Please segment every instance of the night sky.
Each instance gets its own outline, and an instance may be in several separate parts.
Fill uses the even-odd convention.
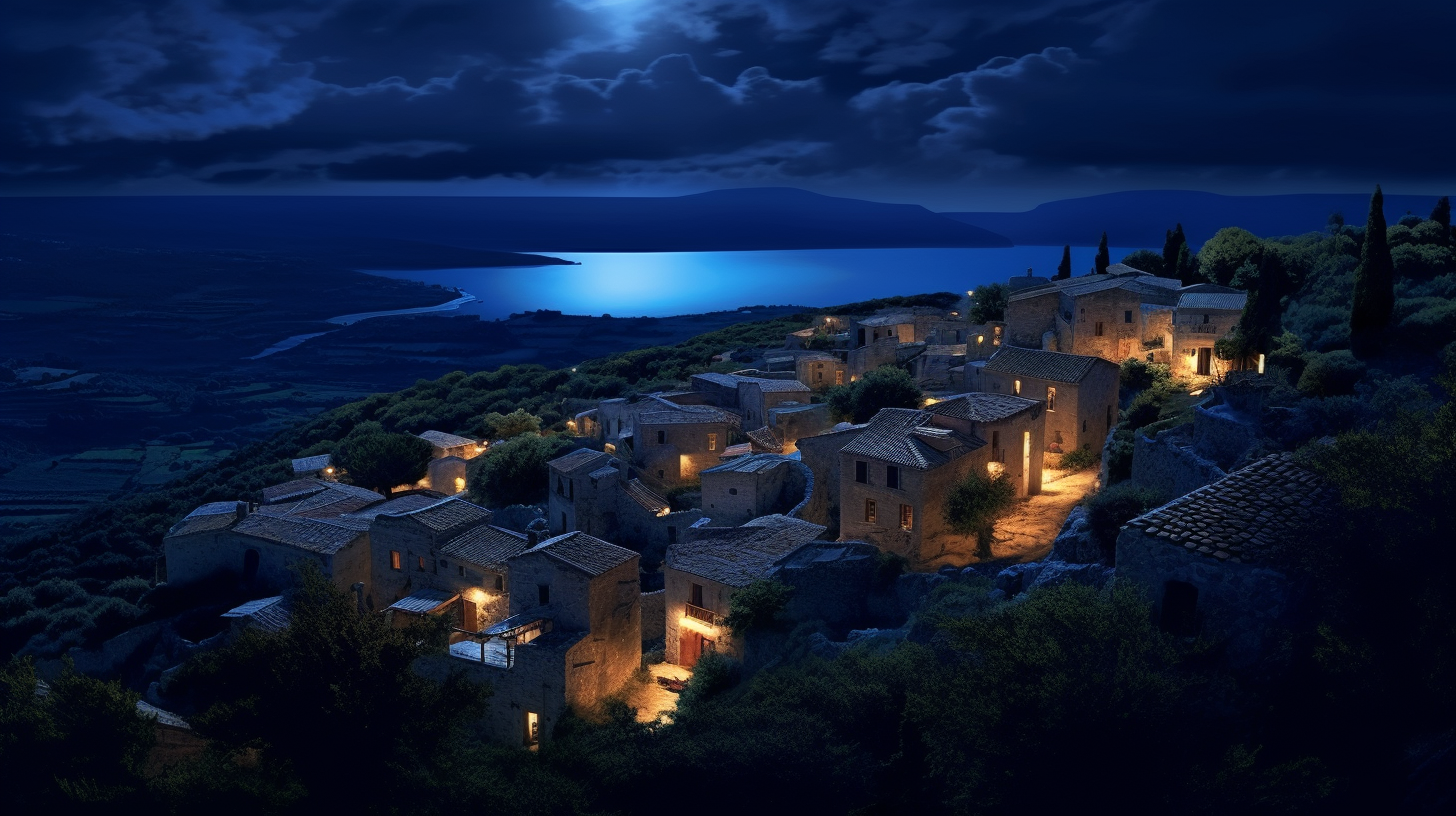
[[[1225,193],[1352,192],[1383,182],[1388,192],[1451,193],[1456,96],[1449,63],[1456,38],[1456,3],[1328,0],[1206,0],[1095,2],[1072,0],[383,0],[7,1],[0,15],[1,83],[0,189],[7,193],[156,193],[677,194],[725,187],[778,185],[949,209],[1017,209],[1062,197],[1135,189],[1194,189]]]

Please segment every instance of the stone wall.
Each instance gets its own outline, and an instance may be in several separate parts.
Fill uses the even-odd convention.
[[[900,466],[900,489],[886,487],[886,462],[861,458],[849,453],[841,453],[840,490],[842,505],[839,519],[840,537],[847,540],[863,540],[917,562],[931,554],[923,552],[928,541],[950,534],[943,517],[944,499],[953,485],[977,468],[985,468],[989,455],[989,446],[984,446],[944,465],[928,470]],[[868,462],[868,482],[863,483],[855,481],[857,461]],[[900,523],[902,504],[912,508],[912,523],[907,530]],[[875,518],[871,522],[868,518],[868,501],[875,502]]]
[[[363,580],[369,589],[370,578],[367,570],[349,570],[344,583],[333,575],[330,557],[290,546],[248,536],[224,529],[167,538],[164,542],[167,582],[174,585],[185,585],[217,572],[242,574],[247,551],[253,550],[258,553],[259,562],[254,584],[259,589],[284,589],[293,585],[296,576],[290,567],[305,561],[313,561],[342,589],[347,590],[355,581]],[[337,555],[344,565],[354,565],[359,559],[368,560],[369,538],[366,532],[360,536]]]
[[[1237,665],[1247,664],[1258,657],[1266,633],[1288,610],[1290,598],[1287,578],[1278,571],[1262,566],[1219,561],[1145,534],[1140,530],[1129,528],[1120,533],[1116,547],[1116,581],[1135,583],[1145,588],[1152,603],[1154,619],[1159,620],[1166,583],[1170,581],[1186,582],[1198,589],[1196,613],[1204,637],[1227,642],[1229,660]]]
[[[815,436],[825,432],[834,425],[828,404],[818,404],[776,408],[769,411],[768,425],[784,443],[786,452],[792,452],[801,438]]]
[[[858,437],[862,429],[856,428],[799,440],[800,458],[813,474],[813,491],[808,502],[798,516],[802,519],[828,527],[831,533],[838,530],[840,510],[840,451]]]
[[[441,682],[453,671],[463,671],[468,678],[491,686],[492,692],[480,724],[490,739],[502,745],[523,746],[527,744],[527,715],[533,712],[538,715],[541,742],[549,742],[554,729],[567,710],[567,664],[569,650],[588,637],[581,633],[565,634],[553,632],[516,648],[514,664],[509,669],[441,654],[423,658],[415,663],[416,672]]]
[[[1244,462],[1246,455],[1260,443],[1261,433],[1258,419],[1243,415],[1233,410],[1231,406],[1224,404],[1206,408],[1202,406],[1195,407],[1193,429],[1193,440],[1195,448],[1203,457],[1211,460],[1225,471],[1231,471]]]
[[[1162,431],[1154,438],[1147,437],[1140,431],[1135,434],[1131,481],[1135,484],[1163,492],[1170,498],[1181,496],[1224,477],[1226,473],[1214,463],[1202,457],[1194,450],[1189,426],[1184,425]]]
[[[641,594],[640,602],[641,610],[641,638],[643,642],[648,642],[665,637],[666,610],[665,603],[666,593],[665,589]]]
[[[665,578],[664,598],[665,622],[665,662],[681,665],[681,640],[684,628],[691,629],[712,640],[716,651],[732,657],[741,657],[741,645],[726,626],[691,619],[686,616],[687,605],[692,596],[691,588],[694,583],[703,586],[702,607],[712,612],[720,619],[727,616],[735,588],[669,566],[664,568]]]
[[[673,485],[695,479],[702,470],[719,464],[721,454],[727,445],[731,426],[726,422],[654,424],[643,423],[634,440],[634,461],[649,478],[667,485]],[[660,432],[664,441],[658,442]]]
[[[1012,345],[1028,348],[1041,348],[1043,333],[1054,330],[1059,301],[1059,292],[1050,289],[1042,294],[1009,302],[1005,311],[1007,340]]]
[[[816,542],[801,550],[775,571],[771,576],[795,589],[784,614],[793,622],[822,621],[833,628],[860,625],[868,616],[867,599],[876,587],[878,566],[878,549],[868,543],[851,541],[830,543]]]

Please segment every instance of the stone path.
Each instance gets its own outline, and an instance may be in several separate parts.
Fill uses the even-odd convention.
[[[659,685],[656,681],[658,677],[666,677],[685,681],[693,676],[691,670],[672,664],[660,663],[647,666],[653,677],[645,683],[633,683],[626,692],[626,704],[637,709],[637,718],[639,722],[646,723],[657,721],[671,722],[672,714],[677,706],[679,694],[671,692]]]
[[[1019,503],[1013,511],[996,524],[992,551],[994,559],[1010,562],[1024,562],[1038,559],[1049,553],[1054,540],[1072,508],[1097,486],[1098,473],[1095,468],[1064,475],[1056,471],[1046,471],[1041,493]],[[944,565],[963,566],[976,562],[974,537],[946,539],[944,550],[933,559],[921,566],[921,570],[933,570]]]

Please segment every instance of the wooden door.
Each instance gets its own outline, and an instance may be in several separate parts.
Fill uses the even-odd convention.
[[[691,668],[700,657],[702,648],[702,634],[689,630],[683,630],[680,635],[679,665]]]
[[[1198,349],[1197,364],[1197,375],[1202,376],[1209,376],[1211,372],[1211,363],[1212,349],[1207,347]]]

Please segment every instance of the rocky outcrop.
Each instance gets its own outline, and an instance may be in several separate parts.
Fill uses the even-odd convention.
[[[1079,505],[1073,508],[1054,542],[1048,560],[1065,562],[1075,564],[1094,564],[1103,562],[1103,554],[1100,546],[1093,534],[1084,506]]]

